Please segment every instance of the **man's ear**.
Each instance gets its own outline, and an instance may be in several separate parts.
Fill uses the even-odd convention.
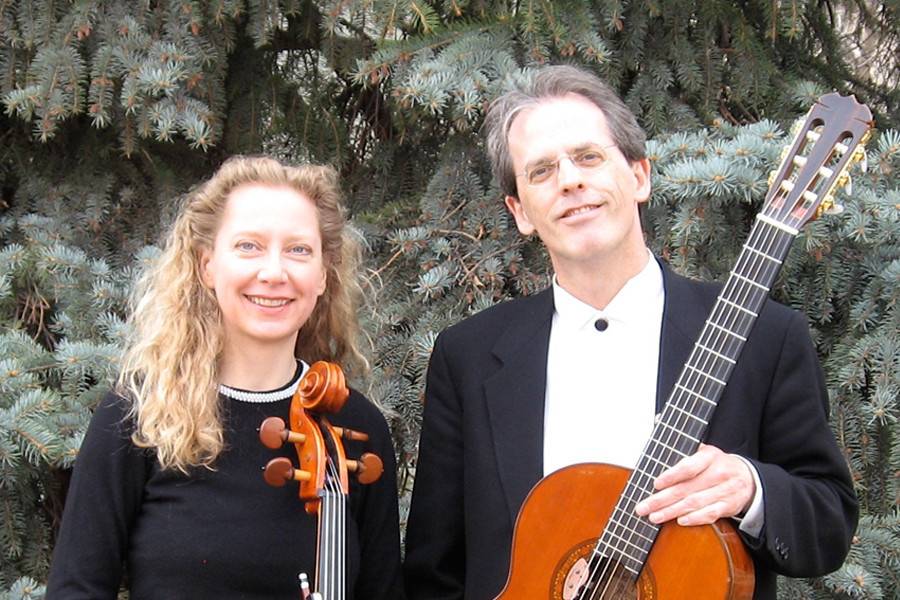
[[[649,199],[651,191],[651,169],[649,159],[644,158],[640,160],[631,162],[631,167],[636,179],[635,199],[637,203],[645,202]]]
[[[515,219],[518,230],[524,235],[530,235],[535,232],[535,227],[531,222],[520,200],[516,196],[506,195],[504,203]]]

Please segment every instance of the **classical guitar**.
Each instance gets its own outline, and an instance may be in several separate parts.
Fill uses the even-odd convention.
[[[809,112],[770,183],[770,189],[749,236],[675,384],[633,471],[612,465],[584,464],[570,466],[545,477],[533,488],[520,511],[515,528],[508,581],[497,600],[740,600],[752,598],[754,583],[753,564],[731,521],[724,519],[707,526],[684,527],[672,522],[659,526],[635,514],[635,505],[653,493],[653,481],[664,471],[696,451],[750,331],[800,227],[825,211],[838,211],[832,194],[835,187],[849,183],[848,166],[865,158],[863,147],[872,124],[871,112],[853,98],[832,93],[821,97]]]
[[[337,364],[320,361],[313,364],[304,375],[292,400],[290,410],[290,429],[280,417],[270,417],[264,420],[259,429],[260,440],[267,447],[276,449],[287,443],[294,443],[299,467],[295,468],[288,458],[278,457],[268,462],[264,469],[264,481],[277,488],[292,480],[299,482],[299,498],[304,503],[306,512],[318,517],[316,571],[312,588],[305,572],[298,574],[301,600],[345,600],[347,596],[346,567],[346,530],[348,483],[348,472],[354,472],[361,483],[368,484],[379,479],[383,471],[382,459],[371,453],[365,453],[357,460],[347,459],[341,439],[366,441],[369,437],[365,433],[333,426],[325,415],[339,413],[349,395],[343,372]]]

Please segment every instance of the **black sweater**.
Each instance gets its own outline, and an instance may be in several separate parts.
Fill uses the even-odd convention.
[[[135,447],[130,440],[131,425],[125,418],[126,400],[111,394],[97,408],[76,461],[61,528],[53,558],[47,594],[48,600],[115,598],[126,569],[131,600],[196,598],[298,599],[297,573],[306,572],[312,581],[315,571],[316,517],[306,514],[295,483],[276,489],[265,484],[260,468],[274,456],[287,456],[296,464],[293,444],[273,451],[259,443],[257,429],[264,418],[275,414],[288,421],[290,399],[264,403],[243,402],[222,396],[226,447],[215,463],[215,471],[197,467],[189,476],[170,470],[162,471],[152,452]],[[373,484],[364,487],[351,479],[347,532],[348,570],[348,599],[369,600],[402,599],[395,461],[388,428],[378,409],[358,393],[352,392],[343,410],[330,421],[370,434],[369,442],[345,442],[347,458],[356,458],[366,449],[384,460],[384,476]]]

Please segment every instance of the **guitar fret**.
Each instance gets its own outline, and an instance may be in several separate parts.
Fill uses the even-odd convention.
[[[619,562],[619,564],[634,575],[636,576],[639,575],[639,570],[635,569],[624,563]],[[605,554],[600,550],[600,549],[596,548],[593,550],[593,554],[602,558],[613,560]],[[632,560],[635,560],[630,557],[626,557]],[[640,563],[642,561],[636,561]]]
[[[782,223],[763,214],[757,213],[756,219],[762,222],[777,228],[790,234],[793,236],[799,235],[799,230],[796,229]]]
[[[655,463],[663,468],[663,470],[668,469],[671,465],[663,461],[656,457],[649,454],[646,454],[642,457]],[[643,469],[638,468],[633,471],[642,476],[648,477],[651,481],[656,478],[654,474]],[[639,489],[642,489],[637,484],[633,484]]]
[[[641,521],[633,514],[627,514],[619,508],[618,508],[609,519],[607,527],[613,526],[614,525],[624,529],[641,538],[650,544],[654,543],[654,538],[643,534],[635,528],[624,524],[616,517],[615,512],[622,513],[626,519],[636,521],[640,524],[645,522]],[[655,531],[658,530],[646,521],[647,525]],[[610,530],[610,534],[618,537],[622,537],[617,534]]]
[[[722,354],[703,345],[696,341],[695,346],[704,351],[708,352],[723,360],[727,361],[733,365],[736,364],[736,361]]]
[[[775,263],[779,265],[783,264],[782,261],[764,252],[745,243],[743,246],[743,248]]]
[[[665,422],[660,422],[659,425],[677,433],[689,439],[694,442],[699,444],[700,440],[697,439],[692,436],[669,424]]]
[[[692,390],[686,387],[679,383],[676,383],[675,387],[680,389],[685,392],[702,400],[715,407],[718,404],[712,400],[707,398],[699,393]]]
[[[717,378],[703,371],[702,370],[691,365],[685,365],[686,368],[690,369],[695,372],[706,378],[715,382],[723,386],[725,386],[727,382]]]
[[[746,342],[746,338],[730,330],[723,326],[719,325],[715,323],[710,320],[706,320],[706,324],[716,328],[729,334],[738,339],[742,342]]]
[[[658,445],[663,447],[668,450],[685,459],[688,455],[684,454],[679,450],[657,439],[654,439],[653,442]]]
[[[611,529],[607,528],[604,534],[604,538],[609,538],[611,537],[624,543],[624,547],[620,548],[618,545],[614,545],[607,539],[606,542],[612,548],[626,557],[639,563],[642,562],[643,558],[647,554],[647,550],[631,541],[631,540],[613,532]],[[634,549],[644,556],[637,557],[633,556],[625,549],[629,547]]]
[[[705,426],[708,425],[708,422],[700,417],[674,404],[670,404],[671,408],[680,412],[683,414],[700,422]]]
[[[762,284],[754,280],[739,274],[731,270],[731,275],[763,290],[766,292],[769,292],[769,288]]]
[[[755,322],[784,262],[793,241],[835,178],[843,172],[851,151],[858,161],[862,147],[857,136],[866,135],[872,112],[853,100],[830,93],[811,109],[804,126],[797,135],[790,153],[784,156],[776,176],[766,195],[763,211],[757,214],[750,234],[697,338],[660,414],[656,418],[651,435],[625,485],[589,558],[589,569],[578,598],[607,597],[606,584],[619,583],[615,578],[639,577],[661,527],[634,513],[635,505],[655,493],[653,485],[657,477],[693,452],[705,437],[723,389],[727,384]],[[825,117],[836,108],[855,112],[849,124],[839,123],[837,133],[844,143],[830,141],[832,126]],[[626,582],[629,596],[637,594],[632,582]],[[819,148],[830,145],[823,157]],[[811,147],[807,157],[798,153]]]
[[[746,313],[750,315],[754,318],[758,317],[758,314],[740,305],[721,296],[718,299],[718,300]]]

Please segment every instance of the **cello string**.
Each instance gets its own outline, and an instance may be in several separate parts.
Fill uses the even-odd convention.
[[[331,559],[332,564],[331,575],[334,600],[344,600],[346,592],[345,578],[346,526],[346,502],[340,482],[340,476],[333,462],[329,458],[328,465],[329,471],[327,479],[327,496],[330,508],[331,533]]]

